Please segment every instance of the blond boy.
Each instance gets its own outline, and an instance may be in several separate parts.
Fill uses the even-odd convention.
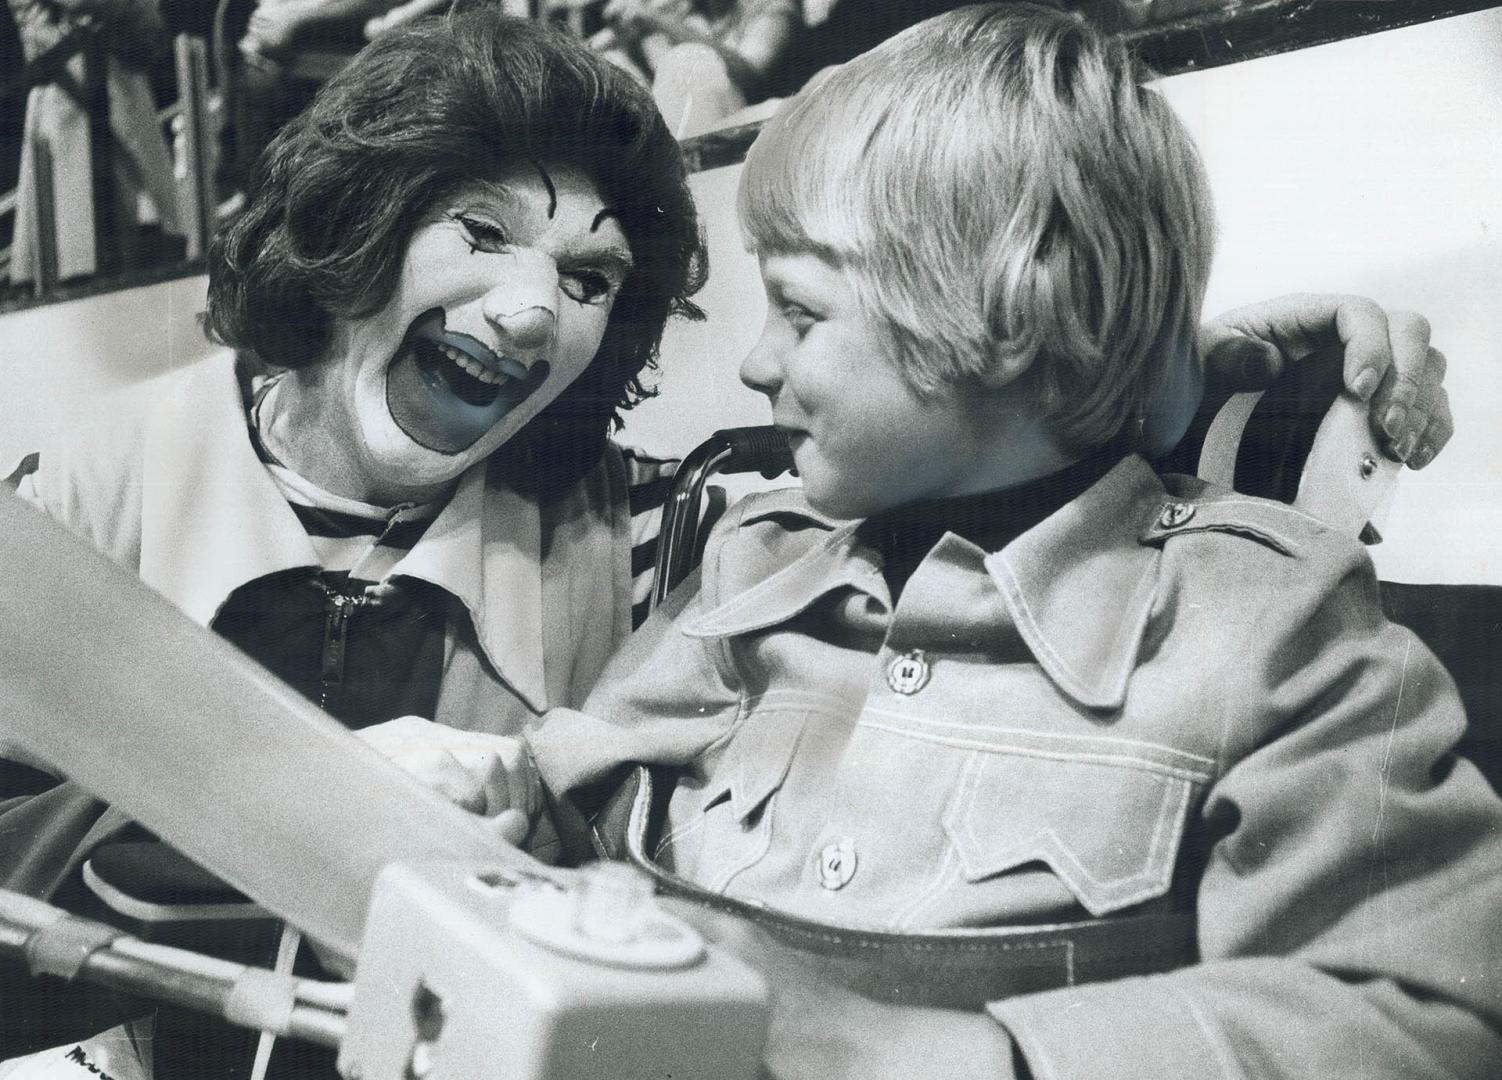
[[[670,888],[713,898],[767,927],[752,953],[803,953],[819,979],[774,956],[780,1006],[768,1060],[777,1076],[1296,1077],[1489,1076],[1502,1052],[1502,806],[1475,770],[1452,754],[1464,720],[1452,683],[1422,644],[1381,617],[1372,567],[1361,547],[1291,508],[1157,472],[1140,453],[1149,416],[1198,400],[1194,334],[1210,260],[1212,225],[1204,175],[1185,131],[1121,49],[1065,14],[1018,6],[966,8],[921,25],[844,67],[789,105],[752,149],[741,186],[741,218],[768,285],[768,326],[741,370],[791,437],[803,489],[744,500],[714,531],[701,571],[614,661],[583,712],[553,712],[532,744],[546,782],[610,849],[601,798],[634,762],[654,766],[630,818],[623,848]]]

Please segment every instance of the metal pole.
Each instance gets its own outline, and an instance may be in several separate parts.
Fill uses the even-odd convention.
[[[87,103],[90,140],[90,169],[94,220],[95,272],[101,275],[118,269],[123,261],[123,242],[113,162],[113,143],[108,85],[108,57],[100,40],[96,36],[83,52],[85,99]]]
[[[204,40],[184,33],[174,39],[174,49],[179,99],[178,121],[180,126],[185,174],[180,181],[187,232],[187,257],[192,258],[203,257],[213,226],[213,188],[208,131],[205,112],[208,98],[207,57]]]
[[[77,963],[77,969],[62,976],[182,1006],[251,1029],[266,1026],[261,1017],[230,1010],[235,989],[247,978],[270,982],[273,995],[286,995],[290,1006],[278,1030],[294,1038],[337,1048],[344,1037],[350,986],[298,979],[170,947],[143,943],[96,921],[73,917],[49,904],[9,890],[0,890],[0,956],[11,956],[36,968],[28,951],[32,943],[62,922],[101,931],[97,946]]]
[[[39,297],[43,297],[57,286],[59,271],[56,228],[56,210],[53,165],[50,145],[42,135],[34,134],[30,140],[34,212],[32,226],[32,246],[34,257],[34,292]]]

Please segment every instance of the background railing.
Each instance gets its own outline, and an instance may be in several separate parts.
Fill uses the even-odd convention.
[[[221,157],[222,135],[234,129],[232,49],[224,20],[233,0],[218,0],[209,38],[180,34],[173,42],[170,80],[177,99],[161,109],[157,119],[171,145],[185,245],[140,245],[131,207],[122,204],[116,182],[116,157],[123,150],[111,134],[106,55],[108,28],[96,18],[80,15],[56,43],[0,81],[0,106],[16,115],[32,88],[73,79],[80,66],[90,134],[89,186],[94,224],[94,274],[63,282],[58,266],[57,217],[71,208],[58,205],[57,157],[33,135],[30,172],[38,197],[29,243],[35,252],[34,272],[24,285],[10,285],[10,248],[0,248],[0,311],[202,271],[202,256],[217,222],[238,206],[236,191],[227,189]],[[1164,75],[1200,69],[1502,5],[1502,0],[1074,0],[1074,6],[1087,11],[1132,42],[1153,69]],[[761,124],[748,122],[684,140],[690,168],[700,170],[739,163]],[[581,34],[598,25],[603,0],[504,0],[512,12],[548,20]],[[385,26],[445,9],[450,0],[409,0],[381,18]],[[18,199],[14,191],[0,191],[0,240],[7,218],[15,228]]]

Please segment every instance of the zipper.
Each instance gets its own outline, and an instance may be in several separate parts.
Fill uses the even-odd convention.
[[[357,609],[364,605],[367,598],[363,595],[350,596],[328,588],[324,609],[325,618],[321,658],[320,708],[328,709],[331,697],[337,698],[343,686],[350,620]]]

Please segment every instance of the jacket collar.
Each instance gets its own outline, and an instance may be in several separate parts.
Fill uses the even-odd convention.
[[[983,566],[1001,594],[1009,616],[1039,664],[1061,691],[1088,708],[1113,709],[1122,706],[1156,594],[1160,554],[1153,529],[1165,499],[1164,487],[1145,461],[1132,455],[1117,465],[1087,492],[1000,550],[984,555]],[[787,621],[833,590],[846,587],[871,595],[890,608],[890,595],[880,570],[879,557],[856,537],[857,522],[836,527],[820,544],[765,580],[687,623],[683,633],[695,637],[722,637],[752,632]]]
[[[251,446],[232,357],[226,354],[192,367],[183,380],[167,384],[167,397],[153,410],[147,423],[144,447],[140,576],[197,622],[208,626],[235,588],[266,575],[318,564],[305,532]]]
[[[235,588],[270,574],[319,565],[306,533],[251,446],[232,357],[223,356],[197,364],[153,414],[147,428],[142,499],[141,578],[202,625],[209,625]],[[463,475],[453,497],[399,565],[398,572],[426,580],[453,595],[466,607],[485,657],[511,688],[537,711],[547,707],[542,650],[541,524],[536,502],[488,480],[483,462]]]
[[[847,522],[836,527],[818,545],[762,581],[687,623],[682,630],[687,636],[708,638],[737,635],[766,628],[793,618],[823,596],[836,589],[849,588],[876,598],[890,608],[890,593],[882,576],[878,556],[855,537],[859,522]],[[742,526],[761,519],[748,517]]]
[[[1085,707],[1104,709],[1121,708],[1157,592],[1160,551],[1148,541],[1164,499],[1164,487],[1145,461],[1134,455],[1126,458],[1084,494],[997,552],[989,554],[983,562],[1003,596],[1016,627],[1036,659],[1060,689]]]

